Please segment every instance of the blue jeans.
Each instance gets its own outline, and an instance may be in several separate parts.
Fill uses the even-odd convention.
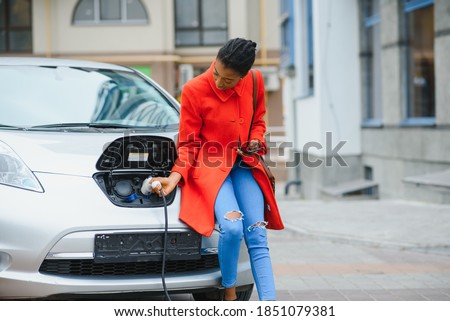
[[[275,287],[267,240],[266,222],[264,222],[264,201],[262,192],[253,177],[250,169],[239,157],[219,191],[215,203],[215,217],[220,229],[218,249],[219,261],[222,277],[222,286],[229,289],[237,284],[237,268],[242,236],[245,240],[250,258],[252,272],[260,300],[276,300]]]

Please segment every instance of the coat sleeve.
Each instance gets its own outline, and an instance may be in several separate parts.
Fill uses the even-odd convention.
[[[257,96],[256,110],[253,119],[253,123],[251,126],[250,141],[255,139],[260,142],[262,146],[262,151],[259,153],[263,155],[267,153],[267,149],[266,142],[264,137],[266,130],[266,124],[263,118],[266,112],[265,99],[265,92],[264,81],[260,71],[256,70],[257,83],[257,87],[256,98]]]
[[[196,109],[200,108],[196,102],[196,95],[191,92],[192,90],[186,85],[182,92],[181,99],[181,104],[180,123],[177,150],[178,156],[172,169],[172,171],[180,173],[183,178],[180,182],[180,186],[186,182],[190,168],[194,166],[201,146],[201,141],[199,137],[200,132],[203,122],[200,112]]]

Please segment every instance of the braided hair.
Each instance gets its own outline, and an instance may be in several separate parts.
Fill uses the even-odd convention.
[[[230,68],[238,72],[241,76],[245,76],[249,71],[252,67],[256,57],[256,48],[257,44],[253,41],[240,38],[235,38],[228,41],[219,51],[217,57],[223,63],[226,68]]]

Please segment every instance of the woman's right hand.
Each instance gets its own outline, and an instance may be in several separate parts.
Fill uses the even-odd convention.
[[[152,188],[152,192],[157,193],[160,197],[162,196],[161,192],[161,188],[164,195],[168,195],[169,194],[175,189],[182,177],[178,172],[173,172],[168,176],[170,177],[153,177],[149,182],[150,185],[154,182],[160,182],[162,188],[156,187]]]

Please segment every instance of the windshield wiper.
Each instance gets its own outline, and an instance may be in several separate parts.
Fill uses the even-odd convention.
[[[142,131],[149,130],[166,130],[169,126],[168,124],[164,125],[133,125],[129,124],[129,125],[125,124],[107,123],[93,123],[89,124],[89,127],[102,129],[104,128],[108,129],[109,128],[124,128],[132,130]]]
[[[89,127],[98,128],[132,128],[136,126],[122,124],[112,123],[91,123],[90,122]]]
[[[13,129],[25,130],[24,129],[23,127],[19,127],[5,124],[0,124],[0,128]]]
[[[55,129],[86,128],[99,129],[97,130],[106,129],[127,129],[135,131],[164,131],[173,130],[177,129],[178,124],[153,125],[142,126],[129,124],[109,123],[56,123],[52,124],[36,125],[25,129],[33,130],[46,129]]]
[[[103,123],[105,124],[99,123],[57,123],[53,124],[48,124],[32,126],[31,128],[33,129],[46,128],[68,128],[79,127],[100,128],[127,128],[131,127],[128,125],[109,123]]]
[[[38,125],[30,127],[30,128],[34,129],[35,128],[57,128],[76,127],[88,127],[89,123],[56,123],[54,124],[50,124]]]

